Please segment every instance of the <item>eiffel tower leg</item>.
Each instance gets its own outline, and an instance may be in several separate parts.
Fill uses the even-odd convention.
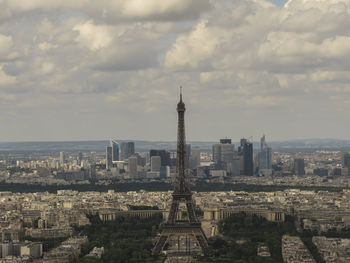
[[[163,249],[163,248],[169,237],[170,236],[164,233],[162,233],[160,237],[152,251],[152,255],[156,255],[160,254]]]
[[[177,218],[176,218],[178,213],[179,203],[179,201],[177,200],[173,200],[171,205],[171,209],[170,209],[167,222],[169,223],[173,223],[175,222]]]
[[[206,248],[207,248],[208,244],[207,239],[203,231],[198,232],[200,233],[196,233],[195,238],[197,242],[201,248],[201,249],[203,253]]]
[[[186,206],[188,214],[189,222],[194,223],[194,222],[198,222],[197,216],[196,216],[194,207],[193,202],[192,200],[187,200],[186,202]]]

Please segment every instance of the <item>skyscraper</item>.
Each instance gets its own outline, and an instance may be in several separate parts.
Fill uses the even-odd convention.
[[[195,169],[196,168],[200,166],[200,147],[196,146],[194,146],[193,148],[192,146],[191,154],[190,163],[190,167]]]
[[[234,144],[221,144],[221,161],[224,165],[224,166],[228,163],[232,161],[235,154]]]
[[[350,168],[350,154],[349,152],[345,152],[343,155],[343,167],[346,168]]]
[[[117,141],[111,139],[110,141],[110,145],[112,148],[112,161],[119,161],[119,145]]]
[[[221,167],[221,144],[214,144],[212,147],[212,152],[213,162],[217,165],[215,166]]]
[[[232,162],[234,158],[235,155],[234,144],[231,144],[231,139],[220,139],[220,144],[214,144],[212,147],[213,160],[215,164],[217,169],[221,169],[226,170],[227,168],[227,164]]]
[[[152,149],[151,151],[150,149],[150,158],[152,158],[154,156],[160,156],[161,160],[161,166],[170,166],[170,153],[168,151],[164,150],[156,150]]]
[[[154,172],[160,172],[161,164],[161,157],[159,156],[152,156],[151,159],[151,171]]]
[[[241,144],[239,148],[239,153],[243,159],[243,168],[242,173],[243,175],[252,176],[254,175],[253,153],[253,144],[251,143],[246,139],[241,139]]]
[[[138,178],[137,163],[138,163],[137,158],[136,156],[132,156],[128,158],[128,165],[129,177],[132,179],[136,179]]]
[[[61,151],[60,154],[60,163],[61,165],[64,164],[65,160],[65,153]]]
[[[260,151],[258,157],[258,164],[259,170],[266,169],[271,169],[272,167],[272,152],[271,148],[267,145],[265,140],[265,136],[264,134],[260,141]]]
[[[305,166],[304,159],[302,158],[296,158],[294,161],[294,171],[295,175],[305,175]]]
[[[90,155],[90,163],[92,164],[96,164],[96,152],[91,152]]]
[[[112,163],[112,148],[111,146],[107,146],[106,149],[106,170],[111,170],[113,164]]]
[[[82,162],[83,156],[82,152],[79,152],[77,158],[77,165],[79,165],[80,166]]]
[[[134,142],[123,142],[121,143],[120,144],[120,160],[126,160],[135,153],[135,147]]]

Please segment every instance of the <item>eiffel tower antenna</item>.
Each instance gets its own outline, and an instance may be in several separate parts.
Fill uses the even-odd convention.
[[[194,204],[191,191],[189,185],[189,179],[186,173],[186,148],[184,115],[186,110],[185,105],[182,99],[182,87],[180,87],[180,100],[177,105],[178,119],[177,146],[177,157],[176,174],[174,180],[174,191],[172,195],[172,201],[168,217],[160,237],[152,251],[154,255],[159,254],[163,249],[170,237],[176,237],[178,238],[192,236],[195,241],[202,252],[208,245],[206,237],[201,226],[201,223],[198,219],[195,213]],[[179,208],[180,203],[184,203],[187,209],[188,221],[178,220]],[[187,255],[192,253],[190,249],[186,249]]]

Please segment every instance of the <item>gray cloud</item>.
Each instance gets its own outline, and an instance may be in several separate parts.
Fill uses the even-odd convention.
[[[103,22],[109,22],[114,23],[127,20],[136,21],[174,21],[186,19],[197,19],[202,12],[210,10],[211,6],[209,0],[164,0],[160,2],[156,0],[131,0],[127,1],[121,0],[102,0],[98,1],[88,0],[77,0],[73,1],[65,0],[58,1],[54,0],[5,0],[0,3],[0,19],[6,20],[17,16],[35,13],[50,12],[54,13],[59,12],[63,13],[71,11],[78,12],[89,16],[94,19]]]
[[[143,46],[129,47],[123,47],[116,50],[105,52],[101,52],[98,57],[96,62],[93,64],[93,68],[97,70],[106,71],[123,71],[145,69],[150,67],[154,67],[158,65],[157,57],[157,53],[151,47]]]

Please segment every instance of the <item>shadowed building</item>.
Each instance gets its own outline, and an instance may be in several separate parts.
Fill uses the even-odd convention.
[[[295,175],[305,175],[305,166],[304,159],[300,158],[296,158],[294,161],[294,171]]]
[[[249,176],[253,176],[254,174],[253,152],[253,144],[246,139],[241,139],[241,141],[239,149],[239,154],[241,157],[243,162],[242,173],[244,175]]]
[[[120,144],[120,160],[126,160],[135,153],[135,146],[134,142],[123,142],[121,143]]]
[[[170,152],[169,152],[165,150],[156,150],[152,149],[151,151],[150,149],[150,158],[152,158],[154,156],[160,156],[161,160],[161,166],[170,166]]]
[[[343,167],[346,168],[350,168],[350,154],[349,152],[345,152],[347,153],[344,153],[343,158]]]

